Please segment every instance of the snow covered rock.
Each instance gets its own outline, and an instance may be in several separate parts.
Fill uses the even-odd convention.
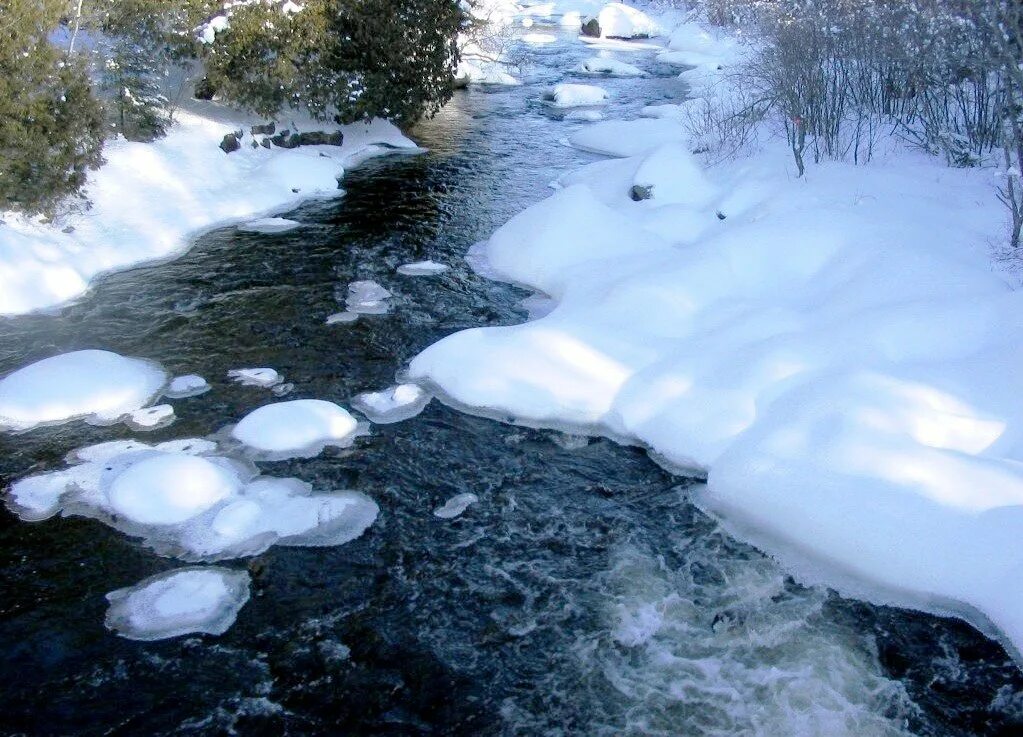
[[[683,141],[684,135],[680,125],[671,120],[643,118],[629,121],[612,120],[589,126],[571,134],[568,138],[570,144],[580,149],[611,156],[626,157],[646,153],[663,144]]]
[[[174,409],[170,404],[162,404],[133,411],[125,419],[125,423],[134,430],[145,431],[159,429],[170,425],[176,419]]]
[[[584,61],[578,70],[583,74],[601,75],[623,77],[639,77],[646,76],[646,72],[636,66],[610,58],[598,57],[594,57]]]
[[[293,220],[277,217],[269,217],[250,221],[239,226],[238,230],[245,232],[249,232],[267,234],[273,234],[287,232],[302,227],[302,223]]]
[[[283,376],[278,373],[275,369],[269,368],[245,368],[239,369],[229,370],[227,374],[228,378],[244,386],[253,386],[263,388],[271,388],[280,384],[283,382]]]
[[[144,406],[161,393],[169,377],[158,364],[142,359],[125,357],[108,351],[84,350],[62,354],[36,362],[18,370],[0,380],[0,430],[25,431],[40,425],[60,423],[80,418],[96,424],[112,424]]]
[[[443,519],[453,519],[460,516],[473,504],[478,503],[478,496],[472,493],[464,493],[455,496],[449,499],[441,506],[436,508],[433,512],[434,516]]]
[[[240,421],[231,431],[231,436],[252,450],[277,457],[311,457],[317,455],[328,445],[339,446],[349,446],[358,429],[358,423],[346,410],[331,402],[312,399],[304,399],[270,404],[256,409]]]
[[[209,384],[203,377],[192,374],[180,376],[173,378],[167,388],[164,392],[164,396],[170,399],[181,399],[200,395],[207,392],[212,388]]]
[[[113,591],[106,596],[110,604],[105,621],[107,628],[128,639],[144,641],[160,640],[192,633],[221,634],[233,625],[239,611],[249,599],[250,579],[248,573],[221,568],[191,567],[151,576],[134,586]]]
[[[697,162],[686,146],[681,143],[674,142],[662,145],[645,157],[634,175],[633,187],[648,190],[649,198],[656,204],[676,204],[698,209],[707,207],[716,197],[716,189],[707,179],[702,168]]]
[[[447,271],[450,267],[445,264],[435,262],[431,260],[416,262],[402,265],[397,268],[398,273],[407,276],[429,276],[438,274]]]
[[[597,17],[602,37],[619,39],[644,38],[660,35],[662,30],[657,22],[641,10],[621,3],[610,3],[601,10]]]
[[[602,88],[591,85],[563,83],[555,86],[544,94],[544,98],[556,107],[570,107],[602,104],[608,97],[608,93]]]
[[[372,422],[379,424],[388,424],[403,421],[420,414],[433,397],[417,384],[400,384],[381,391],[362,393],[352,399],[352,407],[361,412]]]
[[[154,453],[130,466],[115,477],[106,492],[111,508],[128,520],[146,525],[167,525],[180,523],[195,517],[221,501],[235,495],[241,487],[239,479],[231,472],[205,458],[183,454]]]

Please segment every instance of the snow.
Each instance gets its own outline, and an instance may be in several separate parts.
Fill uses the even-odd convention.
[[[347,290],[346,305],[347,311],[351,313],[370,315],[386,314],[389,309],[388,301],[392,295],[389,291],[373,280],[364,280],[350,283]]]
[[[163,404],[132,411],[125,419],[125,424],[136,430],[153,430],[162,428],[172,424],[175,419],[175,413],[173,407],[168,404]]]
[[[347,311],[341,311],[343,312],[334,313],[328,316],[324,322],[328,325],[354,323],[359,317],[359,313]]]
[[[105,596],[110,603],[105,622],[107,628],[128,639],[150,641],[197,633],[219,635],[228,630],[249,598],[250,577],[246,572],[219,568],[192,567],[172,571],[149,577],[134,586],[113,591]]]
[[[783,141],[770,140],[763,151],[706,169],[689,153],[681,127],[670,119],[647,119],[593,124],[569,135],[574,146],[615,156],[561,177],[556,194],[515,216],[472,256],[483,272],[534,290],[557,304],[523,325],[463,330],[428,348],[412,361],[407,374],[454,404],[528,424],[612,437],[644,445],[670,469],[708,477],[693,499],[732,531],[781,559],[801,580],[826,583],[854,596],[960,616],[1002,637],[1018,655],[1023,645],[1023,430],[1023,377],[1017,367],[1023,341],[1023,293],[1011,291],[991,267],[987,244],[1002,240],[1004,219],[989,171],[949,169],[921,154],[900,149],[880,153],[868,167],[824,161],[796,180]],[[635,185],[651,188],[652,198],[636,202],[629,195]]]
[[[303,399],[276,403],[263,406],[246,415],[231,431],[231,436],[251,449],[278,457],[317,456],[327,445],[344,446],[351,444],[359,424],[346,410],[331,402],[313,399]]]
[[[552,89],[545,93],[545,99],[551,102],[556,107],[571,107],[602,104],[608,97],[608,93],[603,88],[592,85],[563,83],[555,85]]]
[[[41,425],[61,423],[80,418],[96,424],[112,424],[144,406],[161,393],[169,377],[159,364],[143,359],[125,357],[112,352],[100,350],[83,350],[58,355],[32,363],[0,379],[0,431],[25,431]]]
[[[603,75],[623,77],[635,77],[646,76],[646,72],[636,66],[610,58],[600,57],[594,57],[584,61],[579,68],[580,72],[586,74]]]
[[[441,506],[436,508],[433,512],[434,516],[443,519],[453,519],[460,516],[473,504],[478,503],[478,496],[472,493],[464,493],[455,496],[449,499]]]
[[[296,221],[278,217],[273,217],[269,218],[263,218],[250,221],[238,226],[239,231],[267,234],[273,234],[287,232],[302,227],[301,223]]]
[[[353,491],[317,492],[311,485],[297,479],[260,476],[251,462],[226,453],[213,441],[187,438],[153,445],[129,441],[113,441],[80,449],[69,454],[70,467],[18,479],[7,492],[7,506],[23,520],[41,521],[60,513],[94,518],[142,541],[158,553],[191,561],[216,561],[259,554],[273,545],[308,546],[336,546],[358,538],[375,521],[379,508],[367,495]]]
[[[164,392],[164,396],[171,399],[178,399],[187,398],[200,395],[207,392],[212,388],[209,384],[203,377],[193,374],[189,374],[176,377],[172,379],[168,387]]]
[[[551,34],[539,33],[527,33],[522,36],[521,39],[524,43],[535,45],[545,45],[553,43],[557,41],[557,37]]]
[[[671,120],[642,118],[634,121],[610,120],[586,127],[570,135],[567,140],[574,147],[591,152],[620,157],[629,157],[644,153],[664,143],[681,142],[684,135],[681,126]]]
[[[253,386],[263,388],[271,388],[283,383],[283,376],[273,368],[263,367],[261,368],[246,368],[229,370],[227,373],[228,378],[244,386]]]
[[[362,393],[352,399],[352,407],[362,413],[372,422],[378,424],[388,424],[403,421],[420,414],[433,397],[416,384],[400,384],[381,391]]]
[[[629,39],[657,36],[662,33],[661,27],[655,20],[638,8],[628,6],[621,3],[609,3],[602,8],[597,16],[601,31],[602,37]]]
[[[693,101],[688,101],[676,104],[661,104],[644,106],[641,110],[640,114],[644,117],[655,118],[662,118],[677,121],[684,121],[688,116],[693,107]]]
[[[240,486],[238,478],[208,459],[191,455],[154,453],[130,467],[114,479],[106,493],[111,508],[128,520],[147,525],[163,525],[176,524],[194,517],[221,501],[236,494]]]
[[[568,121],[591,122],[597,122],[605,119],[604,113],[596,110],[570,110],[564,115],[564,120]]]
[[[429,276],[439,274],[447,271],[450,267],[445,264],[435,262],[431,260],[416,262],[402,265],[397,268],[397,273],[408,276]]]
[[[219,225],[285,209],[311,197],[332,197],[338,194],[338,178],[345,170],[367,157],[399,150],[419,150],[395,126],[381,120],[344,126],[344,146],[312,146],[292,150],[253,148],[247,132],[239,150],[227,156],[218,146],[225,134],[261,122],[241,116],[214,103],[193,102],[175,113],[175,123],[166,137],[150,144],[111,139],[104,147],[105,165],[91,174],[84,193],[91,203],[90,209],[66,215],[53,224],[11,213],[0,213],[0,315],[18,314],[53,306],[81,295],[98,274],[179,254],[187,248],[196,233]],[[323,124],[296,116],[301,130],[320,130]]]

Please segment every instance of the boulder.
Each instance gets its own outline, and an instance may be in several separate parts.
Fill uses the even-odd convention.
[[[637,184],[632,187],[630,192],[630,196],[632,200],[637,202],[654,198],[653,197],[653,187],[651,186]]]
[[[273,135],[276,131],[276,124],[272,121],[262,125],[258,125],[252,126],[250,131],[252,136],[263,135]]]
[[[225,135],[219,146],[225,153],[229,154],[240,149],[241,146],[240,141],[240,137],[237,132]]]
[[[601,30],[599,22],[596,18],[590,18],[582,23],[581,30],[582,35],[589,37],[598,38],[601,36]]]

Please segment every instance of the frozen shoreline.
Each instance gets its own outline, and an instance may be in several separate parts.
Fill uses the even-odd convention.
[[[0,316],[15,315],[58,306],[83,294],[99,275],[174,257],[186,252],[199,234],[210,229],[287,210],[310,198],[337,196],[344,171],[369,158],[397,152],[414,152],[420,149],[391,124],[382,120],[343,126],[343,146],[310,146],[293,149],[253,147],[249,127],[263,121],[235,114],[215,104],[195,102],[188,111],[179,110],[166,137],[152,143],[133,143],[120,139],[108,142],[103,153],[107,163],[91,174],[85,192],[92,208],[70,215],[51,225],[6,212],[0,225]],[[227,155],[218,147],[225,134],[244,129],[241,149]],[[301,120],[303,131],[321,128],[313,121]],[[290,119],[278,127],[290,127]]]

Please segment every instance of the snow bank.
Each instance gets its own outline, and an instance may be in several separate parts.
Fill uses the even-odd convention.
[[[608,97],[607,91],[602,88],[592,85],[562,83],[555,86],[544,94],[544,98],[556,107],[571,107],[602,104]]]
[[[142,408],[161,393],[169,377],[160,365],[143,359],[125,357],[108,351],[84,350],[57,355],[25,366],[0,380],[0,430],[25,431],[41,425],[59,423],[81,418],[96,424],[113,424],[133,412]]]
[[[82,294],[92,279],[104,272],[174,255],[185,249],[196,232],[224,222],[291,206],[304,197],[336,195],[339,177],[347,167],[373,154],[416,146],[385,120],[342,127],[345,137],[343,147],[319,146],[289,150],[251,146],[252,139],[246,131],[240,150],[228,155],[217,147],[225,134],[254,122],[236,119],[215,105],[196,103],[196,112],[179,110],[168,136],[151,144],[118,140],[108,142],[104,150],[105,166],[91,174],[85,193],[92,204],[91,209],[65,218],[59,227],[7,213],[0,225],[0,314],[18,314],[58,304]],[[74,232],[62,232],[66,225]]]
[[[232,437],[251,449],[264,454],[270,454],[279,459],[286,457],[312,457],[320,454],[327,445],[340,446],[350,445],[358,427],[356,420],[340,406],[324,400],[306,399],[275,403],[258,408],[241,420],[231,431]]]
[[[661,35],[663,31],[658,23],[640,9],[619,3],[609,3],[602,8],[598,15],[598,21],[603,37],[624,39],[649,37]]]
[[[134,586],[113,591],[105,596],[110,603],[105,622],[107,628],[128,639],[146,641],[159,640],[192,633],[222,634],[233,624],[239,611],[249,599],[250,578],[246,572],[219,568],[186,568],[152,576]]]
[[[594,57],[584,61],[580,66],[578,71],[585,74],[589,74],[624,77],[635,77],[646,76],[646,72],[636,66],[610,58],[598,57]]]
[[[622,155],[641,138],[638,156],[594,163],[560,180],[565,188],[510,220],[484,246],[488,264],[500,277],[538,290],[558,302],[549,314],[522,325],[460,331],[414,358],[408,377],[434,386],[455,403],[531,424],[601,432],[647,445],[669,466],[709,475],[696,500],[738,533],[778,556],[808,580],[825,581],[855,595],[964,616],[983,628],[992,625],[1019,650],[1023,640],[1023,377],[1017,367],[1023,340],[1023,293],[1011,292],[990,268],[985,245],[1000,238],[1003,219],[988,172],[949,169],[907,152],[865,167],[825,162],[798,180],[781,175],[790,164],[780,146],[755,158],[701,172],[675,137],[676,125],[651,119],[651,136],[632,134],[634,124],[597,124],[579,133],[591,147]],[[634,202],[629,193],[637,183],[652,187],[653,198]]]
[[[587,127],[570,135],[567,139],[571,145],[584,150],[612,156],[627,157],[644,153],[664,143],[683,141],[684,134],[681,126],[672,120],[643,118],[629,121],[611,120]]]
[[[95,518],[129,535],[137,537],[156,552],[190,561],[215,561],[258,554],[275,544],[298,546],[336,546],[359,537],[376,519],[379,507],[362,493],[350,491],[319,492],[298,479],[260,476],[251,462],[226,454],[213,441],[186,439],[151,446],[133,441],[117,441],[84,448],[69,454],[70,467],[19,479],[6,492],[7,506],[23,520],[40,521],[60,513]]]
[[[362,413],[372,422],[378,424],[388,424],[403,421],[421,413],[432,399],[431,395],[416,384],[400,384],[381,391],[361,393],[352,399],[352,407]]]

